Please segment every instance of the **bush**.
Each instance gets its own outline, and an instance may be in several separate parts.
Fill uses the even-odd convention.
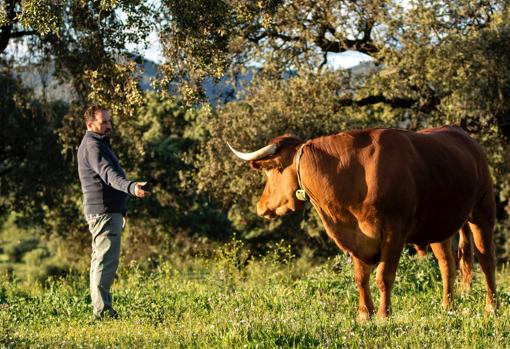
[[[38,247],[28,252],[24,255],[23,260],[27,265],[36,267],[41,265],[43,261],[43,260],[47,259],[50,255],[50,253],[47,248],[43,247]]]
[[[30,239],[25,239],[11,242],[7,243],[4,247],[4,252],[8,257],[8,261],[14,263],[19,263],[22,261],[23,257],[27,252],[32,250],[36,248],[39,244],[39,239],[35,238]]]

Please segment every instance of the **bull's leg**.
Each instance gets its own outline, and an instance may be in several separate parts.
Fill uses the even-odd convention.
[[[377,316],[380,318],[386,318],[389,314],[391,310],[391,290],[393,285],[398,264],[404,246],[403,235],[401,231],[396,232],[394,231],[386,231],[381,247],[381,260],[377,270],[377,283],[380,293],[380,302]]]
[[[413,244],[414,249],[415,249],[418,256],[421,257],[425,257],[427,253],[426,248],[427,250],[427,246],[425,245],[421,245]]]
[[[475,252],[486,280],[486,313],[494,313],[498,307],[496,287],[495,276],[495,248],[493,240],[493,236],[492,225],[479,218],[476,223],[468,223],[473,234],[473,239],[475,247]]]
[[[495,266],[496,262],[495,253],[495,246],[493,240],[493,230],[495,222],[495,203],[492,195],[492,191],[489,191],[481,202],[477,204],[473,210],[472,215],[469,219],[469,226],[472,233],[475,250],[477,257],[486,280],[486,313],[494,313],[498,307],[496,287],[495,276]]]
[[[459,234],[458,257],[458,262],[460,273],[460,288],[461,292],[468,292],[471,287],[472,278],[473,260],[473,247],[471,235],[468,224],[466,224],[460,229]]]
[[[374,307],[372,299],[370,290],[369,281],[370,275],[374,267],[366,264],[358,258],[353,257],[354,269],[354,276],[359,292],[359,298],[358,319],[361,321],[366,321],[373,315],[374,311]]]
[[[433,252],[438,261],[441,273],[443,284],[443,291],[442,306],[447,309],[450,306],[453,294],[454,283],[455,277],[455,263],[451,245],[452,237],[442,242],[434,243],[430,245]]]

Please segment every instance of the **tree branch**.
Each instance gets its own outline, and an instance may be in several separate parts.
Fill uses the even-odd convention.
[[[431,96],[424,102],[420,102],[419,100],[405,97],[388,98],[382,95],[371,95],[361,99],[347,98],[340,98],[335,108],[338,110],[344,107],[355,106],[360,107],[374,105],[380,103],[385,104],[394,108],[401,108],[408,109],[412,108],[426,114],[436,111],[441,100],[436,96]]]
[[[350,99],[339,99],[337,106],[339,108],[350,106],[359,106],[357,107],[372,105],[379,103],[387,104],[395,108],[410,108],[414,106],[417,101],[408,98],[404,98],[396,97],[398,98],[388,99],[387,97],[380,95],[373,96],[369,96],[358,100]]]
[[[7,14],[8,24],[4,25],[5,26],[0,27],[0,53],[3,53],[7,47],[12,36],[13,23],[15,22],[16,14],[15,10],[15,6],[18,0],[7,0],[5,6],[5,10]]]
[[[17,38],[25,36],[36,35],[38,34],[38,32],[34,30],[25,30],[21,31],[11,32],[10,37],[13,38]]]
[[[316,41],[317,46],[323,51],[328,52],[340,53],[349,50],[355,50],[359,52],[364,53],[368,55],[372,55],[378,52],[379,48],[373,44],[373,42],[364,38],[359,40],[355,40],[345,39],[342,41],[332,41],[323,37],[318,37]]]
[[[9,25],[2,26],[0,29],[0,53],[3,53],[7,47],[10,39],[11,38],[12,24],[7,24]]]

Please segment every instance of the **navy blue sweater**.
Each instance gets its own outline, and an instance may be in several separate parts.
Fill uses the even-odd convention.
[[[120,213],[125,214],[127,211],[127,193],[134,195],[135,182],[126,179],[125,173],[121,167],[117,158],[111,149],[105,136],[100,135],[90,131],[87,131],[78,149],[77,159],[78,161],[78,171],[83,194],[84,211],[85,217],[92,214],[113,213]]]

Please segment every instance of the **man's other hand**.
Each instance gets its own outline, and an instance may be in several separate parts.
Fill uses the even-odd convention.
[[[147,182],[136,182],[135,185],[135,191],[134,189],[135,195],[136,197],[143,198],[149,197],[151,194],[150,192],[143,190],[145,189],[141,188],[147,184]]]

